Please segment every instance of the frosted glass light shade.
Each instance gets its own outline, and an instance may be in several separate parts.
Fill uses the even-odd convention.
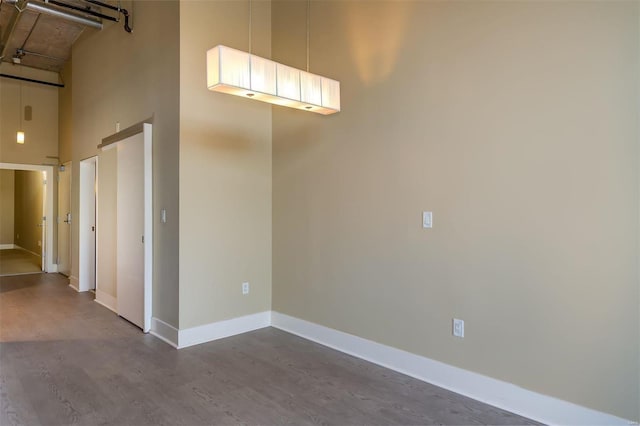
[[[22,131],[18,131],[17,134],[17,143],[20,144],[24,144],[25,142],[25,133]]]
[[[209,90],[241,96],[274,104],[295,108],[327,115],[335,113],[340,111],[340,83],[335,80],[309,73],[263,58],[241,51],[220,45],[210,49],[207,53],[207,85]]]

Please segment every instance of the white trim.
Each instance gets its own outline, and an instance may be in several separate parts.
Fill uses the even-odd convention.
[[[282,330],[421,380],[474,399],[547,424],[578,425],[629,425],[634,423],[630,421],[555,398],[524,389],[518,386],[398,349],[273,311],[271,315],[271,326]]]
[[[95,302],[107,308],[117,314],[117,308],[116,310],[117,303],[117,299],[114,297],[98,289],[97,288],[96,293]]]
[[[69,288],[70,287],[77,292],[80,292],[79,288],[75,285],[70,282],[69,284]]]
[[[0,250],[16,249],[14,248],[16,248],[15,244],[0,244]]]
[[[144,291],[143,322],[143,330],[146,334],[150,331],[152,320],[152,314],[153,268],[153,167],[152,144],[152,125],[144,122],[143,127],[144,153]]]
[[[178,347],[179,349],[228,337],[262,328],[267,327],[271,324],[271,310],[231,319],[180,330],[178,332]]]
[[[43,193],[44,213],[46,218],[43,231],[45,235],[42,251],[47,253],[42,268],[44,272],[53,272],[54,268],[53,257],[53,227],[55,223],[55,216],[53,211],[54,191],[54,186],[57,187],[57,183],[54,180],[54,166],[48,165],[36,165],[12,163],[0,163],[0,169],[36,171],[41,171],[46,172],[46,176],[47,184]],[[38,256],[42,256],[41,252]]]
[[[29,171],[48,171],[49,168],[54,166],[42,165],[23,164],[15,163],[0,163],[0,169],[20,170]]]
[[[157,318],[153,317],[151,320],[150,334],[156,337],[175,348],[178,348],[178,343],[179,330],[171,325]]]

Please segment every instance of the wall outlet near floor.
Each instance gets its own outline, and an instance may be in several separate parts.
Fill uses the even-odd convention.
[[[464,338],[464,322],[463,320],[454,318],[453,321],[453,335],[457,337]]]
[[[250,287],[249,282],[243,282],[242,285],[242,294],[245,295],[249,294],[250,290]]]

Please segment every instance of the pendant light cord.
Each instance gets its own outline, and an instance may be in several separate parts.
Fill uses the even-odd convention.
[[[22,121],[23,123],[23,117],[24,113],[23,106],[23,83],[21,80],[20,85],[20,131],[24,131]],[[20,66],[20,75],[22,78],[22,69]]]
[[[306,31],[307,29],[306,38],[307,51],[306,54],[306,71],[309,72],[309,52],[310,30],[310,4],[311,4],[310,0],[307,0],[307,26]]]

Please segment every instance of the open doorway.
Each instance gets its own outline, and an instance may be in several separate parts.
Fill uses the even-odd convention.
[[[4,163],[0,163],[0,195],[2,199],[0,213],[0,275],[11,275],[43,272],[56,272],[57,268],[53,258],[53,226],[47,226],[53,216],[53,166],[43,166]]]

